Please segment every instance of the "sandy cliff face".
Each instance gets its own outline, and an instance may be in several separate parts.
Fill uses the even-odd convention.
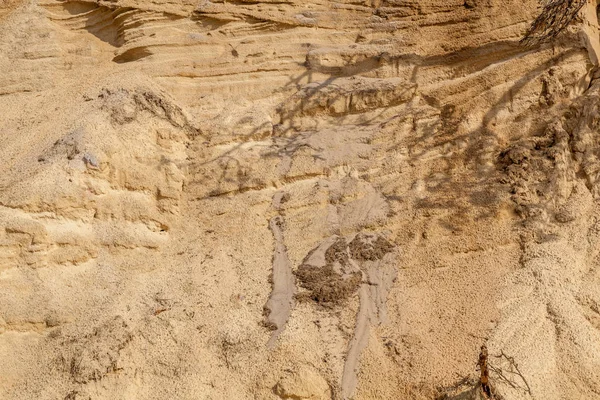
[[[488,343],[494,388],[506,399],[600,399],[600,210],[598,203],[600,92],[584,36],[575,28],[553,44],[524,49],[517,43],[536,12],[536,2],[511,0],[170,1],[0,1],[0,399],[388,399],[477,398],[475,366],[481,344]]]

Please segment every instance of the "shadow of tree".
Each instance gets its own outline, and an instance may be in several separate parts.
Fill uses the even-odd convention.
[[[419,91],[418,78],[421,69],[444,66],[452,71],[454,77],[462,77],[482,70],[493,64],[500,63],[538,51],[542,46],[524,48],[516,41],[499,41],[431,57],[420,56],[416,54],[391,54],[386,51],[335,67],[323,65],[310,57],[310,50],[308,45],[305,62],[297,65],[305,70],[291,77],[279,90],[292,92],[274,111],[275,121],[269,138],[270,143],[261,153],[261,157],[280,159],[278,173],[282,178],[287,173],[292,159],[299,150],[309,148],[315,160],[325,161],[322,154],[323,149],[309,144],[309,139],[326,126],[341,127],[350,122],[356,125],[357,118],[365,117],[358,124],[362,126],[383,126],[399,116],[389,116],[390,110],[402,103],[394,103],[355,112],[351,108],[339,113],[330,105],[347,102],[347,97],[356,96],[352,89],[346,90],[344,85],[356,78],[385,81],[376,77],[382,69],[410,64],[414,65],[409,85],[399,98],[414,90],[413,96],[403,103],[409,110],[416,95],[437,113],[438,123],[432,123],[418,135],[411,136],[386,148],[388,152],[398,151],[400,147],[408,147],[410,151],[410,163],[419,164],[424,160],[425,152],[463,141],[467,145],[452,154],[441,154],[437,168],[446,170],[449,175],[433,187],[428,188],[428,192],[433,194],[420,202],[419,207],[453,209],[465,214],[472,205],[480,209],[480,218],[493,216],[500,199],[489,194],[500,188],[497,171],[492,168],[479,168],[478,162],[492,152],[501,152],[495,147],[497,138],[492,125],[496,117],[528,83],[536,79],[553,65],[576,53],[580,49],[569,49],[524,73],[490,108],[483,118],[480,127],[471,131],[459,133],[459,127],[467,116],[451,104],[443,104],[440,100]],[[197,163],[198,167],[232,159],[240,166],[246,141],[242,141]],[[265,128],[258,126],[244,137],[252,137]],[[242,188],[249,180],[241,174],[239,184]],[[469,170],[456,171],[458,165],[466,166]],[[307,127],[302,121],[308,120],[314,125]],[[317,82],[313,82],[316,77],[322,78]]]
[[[463,215],[474,206],[479,210],[479,218],[492,217],[500,202],[499,192],[508,192],[508,188],[499,181],[501,170],[498,166],[498,157],[503,149],[498,146],[497,135],[493,126],[497,115],[510,104],[520,91],[555,65],[580,51],[576,48],[566,50],[540,65],[528,71],[507,90],[482,118],[481,127],[469,132],[458,134],[458,127],[465,115],[457,115],[453,106],[449,105],[439,107],[439,122],[425,131],[425,135],[410,139],[405,143],[411,150],[411,161],[416,164],[431,148],[441,148],[458,142],[467,143],[466,147],[460,151],[444,155],[437,166],[437,170],[442,170],[447,175],[443,178],[435,178],[439,181],[426,189],[436,196],[428,196],[419,202],[418,206],[427,209],[437,209],[456,210],[456,215]],[[495,164],[492,168],[481,168],[480,160],[489,159],[490,155]],[[452,224],[445,226],[453,231],[458,227]],[[430,100],[431,106],[439,106]]]

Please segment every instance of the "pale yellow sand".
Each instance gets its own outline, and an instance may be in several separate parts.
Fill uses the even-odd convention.
[[[481,344],[487,343],[491,364],[508,376],[510,384],[492,370],[491,381],[504,399],[600,399],[600,209],[598,205],[600,84],[593,79],[592,64],[577,26],[553,44],[527,49],[517,44],[536,11],[536,1],[505,0],[339,1],[46,0],[0,2],[0,400],[171,399],[428,399],[446,393],[453,399],[478,398],[476,365]],[[513,373],[502,352],[515,360],[525,381]]]

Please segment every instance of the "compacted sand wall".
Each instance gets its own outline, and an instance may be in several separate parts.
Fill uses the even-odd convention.
[[[598,32],[593,1],[585,8],[585,17],[552,43],[525,48],[518,43],[537,11],[535,0],[145,1],[0,1],[0,399],[389,399],[478,398],[476,363],[483,343],[489,348],[490,382],[503,399],[600,399],[600,211],[598,204],[600,85],[596,75]]]

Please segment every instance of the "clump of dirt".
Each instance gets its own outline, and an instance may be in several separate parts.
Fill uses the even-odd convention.
[[[339,239],[325,251],[325,260],[328,265],[337,262],[339,262],[342,267],[348,265],[349,258],[348,249],[348,245],[343,237]]]
[[[541,136],[527,138],[513,144],[500,154],[500,165],[506,175],[501,183],[508,183],[511,187],[512,200],[516,203],[516,212],[525,219],[539,220],[546,220],[553,213],[556,206],[563,204],[571,191],[572,182],[575,178],[574,173],[578,166],[572,165],[575,158],[570,143],[570,135],[564,129],[561,123],[557,122],[548,127]]]
[[[343,238],[338,238],[328,246],[325,242],[311,252],[305,259],[302,265],[296,270],[295,274],[301,287],[307,289],[309,293],[299,294],[299,299],[308,298],[322,305],[329,306],[338,305],[357,292],[363,279],[362,262],[380,260],[387,254],[393,251],[394,246],[384,238],[378,235],[366,233],[360,233],[349,243]],[[319,262],[315,263],[313,259],[321,257]]]
[[[308,265],[303,265],[299,267],[296,273],[302,287],[310,291],[309,297],[318,303],[326,306],[339,304],[345,300],[357,291],[362,280],[362,274],[359,272],[354,272],[348,276],[344,276],[334,270],[333,265],[329,264],[321,268]]]
[[[378,235],[363,233],[359,233],[351,242],[349,245],[350,254],[353,259],[359,261],[373,261],[380,260],[387,254],[393,251],[394,246],[384,238]]]
[[[328,247],[324,252],[324,259],[325,265],[311,265],[307,263],[308,257],[295,273],[301,286],[310,292],[299,297],[307,297],[322,305],[331,306],[342,303],[346,299],[354,294],[358,289],[362,280],[362,272],[357,268],[351,265],[347,241],[342,238],[338,238],[335,242]],[[317,247],[316,251],[323,250]]]
[[[509,185],[516,212],[530,224],[565,223],[573,221],[575,215],[580,215],[582,206],[590,202],[582,197],[590,197],[587,192],[596,199],[600,192],[596,183],[600,166],[597,155],[600,142],[596,134],[600,119],[597,104],[600,97],[600,87],[592,86],[586,95],[576,101],[558,118],[549,123],[545,129],[534,136],[529,136],[516,140],[500,153],[498,161],[499,169],[504,175],[499,182]]]

